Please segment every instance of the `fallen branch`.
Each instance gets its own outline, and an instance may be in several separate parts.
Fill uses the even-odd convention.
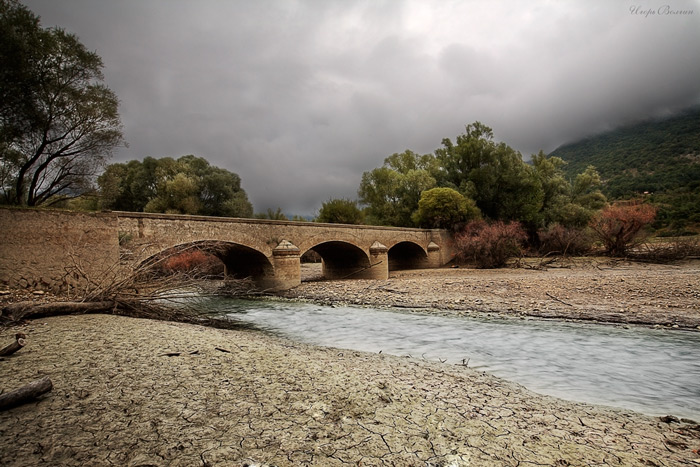
[[[548,292],[546,292],[546,294],[547,296],[568,306],[573,307],[573,305],[562,300],[552,295]]]
[[[382,263],[384,261],[378,261],[378,262],[362,268],[356,271],[350,273],[345,276],[342,277],[338,280],[344,280],[349,278],[350,277],[365,271]]]
[[[2,309],[2,319],[15,322],[21,319],[33,319],[61,315],[94,313],[107,312],[116,306],[114,301],[78,302],[56,302],[39,304],[25,301],[16,303],[9,304]]]
[[[0,350],[0,356],[5,356],[13,354],[22,348],[26,345],[26,335],[22,333],[18,333],[14,336],[16,337],[16,341],[8,345]]]
[[[227,329],[240,329],[250,327],[224,318],[214,318],[199,315],[196,310],[186,303],[194,297],[215,294],[210,282],[203,279],[202,275],[196,270],[185,273],[166,274],[161,270],[162,263],[173,255],[179,254],[188,249],[198,249],[197,245],[165,254],[158,255],[145,263],[135,264],[130,272],[126,266],[115,264],[112,271],[97,278],[91,277],[76,258],[72,256],[74,264],[66,268],[66,273],[84,287],[80,301],[53,302],[49,303],[23,302],[9,304],[0,310],[0,326],[15,324],[21,320],[43,318],[52,316],[102,313],[141,318],[181,322]],[[252,288],[252,281],[239,281],[235,288],[229,283],[229,294],[234,295],[243,295]]]
[[[35,399],[43,394],[53,390],[53,385],[49,377],[45,376],[15,390],[0,395],[0,410],[5,410],[25,403]]]

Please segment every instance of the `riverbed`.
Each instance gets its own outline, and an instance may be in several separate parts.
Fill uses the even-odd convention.
[[[566,401],[533,393],[522,387],[472,368],[427,360],[307,345],[257,332],[224,330],[193,325],[107,315],[83,315],[34,320],[18,328],[0,330],[0,341],[9,340],[19,329],[27,335],[27,347],[0,362],[0,379],[3,391],[49,375],[55,389],[38,401],[0,413],[0,466],[48,465],[291,466],[391,465],[396,466],[466,466],[569,465],[684,466],[700,460],[700,426],[667,418],[663,420],[628,411]]]
[[[672,417],[654,417],[629,410],[565,400],[537,393],[493,375],[501,370],[494,363],[481,362],[478,352],[462,348],[446,363],[426,358],[446,359],[442,352],[393,356],[384,342],[367,352],[304,344],[269,333],[215,329],[201,326],[106,315],[87,315],[40,319],[0,330],[0,341],[9,342],[18,330],[27,334],[27,346],[13,356],[0,359],[0,390],[7,391],[46,375],[53,379],[54,390],[35,402],[0,413],[0,466],[62,465],[281,466],[314,465],[476,466],[561,465],[687,466],[700,464],[700,425]],[[484,317],[551,318],[592,322],[629,323],[637,322],[678,332],[696,332],[700,322],[700,261],[671,265],[640,265],[596,260],[577,263],[568,267],[541,269],[399,271],[385,281],[309,281],[283,295],[289,298],[343,307],[347,304],[420,310],[437,315],[459,317],[485,313]],[[0,300],[48,300],[61,299],[18,291]]]
[[[565,399],[612,406],[658,416],[671,414],[681,418],[700,419],[700,333],[641,326],[617,326],[536,319],[519,319],[478,315],[460,317],[353,306],[327,306],[316,304],[258,300],[209,299],[198,305],[215,314],[224,315],[270,333],[304,343],[401,356],[410,356],[452,364],[465,365],[523,385],[536,392]]]

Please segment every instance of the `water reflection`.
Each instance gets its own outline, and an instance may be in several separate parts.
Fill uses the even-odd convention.
[[[418,357],[455,363],[469,362],[469,366],[524,385],[534,391],[563,398],[626,408],[653,415],[671,414],[700,420],[700,333],[636,327],[629,329],[615,326],[534,320],[449,317],[353,307],[331,307],[299,303],[213,299],[205,304],[209,312],[225,314],[238,321],[254,324],[257,328],[295,340],[311,344]]]

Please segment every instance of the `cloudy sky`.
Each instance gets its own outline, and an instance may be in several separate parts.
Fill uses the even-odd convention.
[[[668,114],[700,102],[700,0],[511,0],[365,0],[20,0],[41,18],[43,27],[58,25],[77,35],[86,46],[104,58],[106,84],[119,95],[121,115],[129,147],[116,151],[113,161],[194,154],[238,174],[257,212],[279,207],[288,214],[313,215],[328,198],[355,198],[362,173],[380,166],[386,156],[409,149],[421,153],[433,152],[445,136],[453,139],[477,119],[494,129],[495,136],[528,156],[541,150],[548,152],[569,141],[639,119]]]

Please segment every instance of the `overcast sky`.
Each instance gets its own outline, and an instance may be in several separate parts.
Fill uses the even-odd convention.
[[[113,161],[194,154],[238,174],[257,212],[279,207],[288,214],[314,215],[326,199],[344,197],[355,199],[362,173],[381,166],[386,156],[409,149],[425,154],[436,150],[445,136],[454,139],[468,124],[478,120],[493,128],[496,137],[528,156],[541,150],[548,152],[565,143],[630,121],[667,114],[700,102],[700,0],[475,1],[232,0],[20,0],[41,17],[44,28],[57,25],[77,35],[86,46],[104,58],[106,84],[117,94],[128,147],[116,151]]]

